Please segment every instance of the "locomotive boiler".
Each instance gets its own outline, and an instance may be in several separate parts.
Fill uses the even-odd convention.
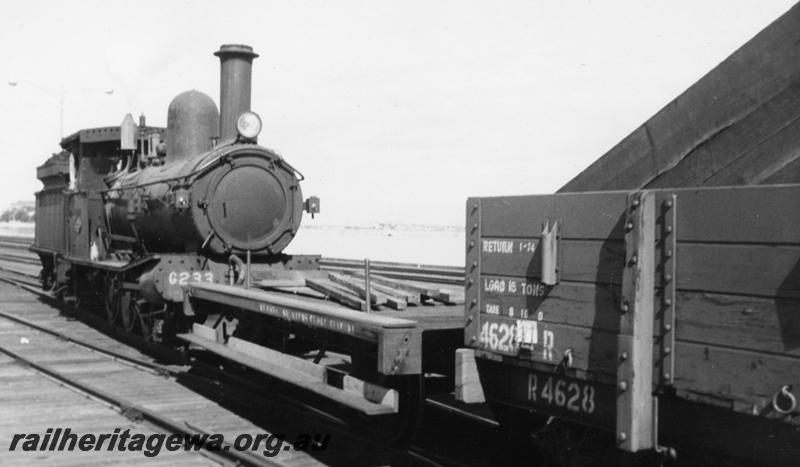
[[[138,127],[129,115],[120,126],[83,130],[62,140],[63,151],[37,170],[45,186],[37,195],[38,222],[33,250],[38,253],[43,263],[42,282],[68,300],[77,301],[102,289],[109,320],[131,331],[138,324],[148,338],[161,334],[163,323],[175,323],[183,318],[179,304],[183,298],[182,287],[190,281],[236,283],[273,270],[314,268],[314,258],[292,257],[282,253],[299,229],[303,211],[318,213],[319,201],[313,197],[304,202],[300,185],[303,176],[278,154],[256,143],[262,124],[259,116],[250,110],[252,62],[258,56],[249,45],[224,45],[215,53],[221,63],[220,110],[209,96],[193,89],[179,95],[169,104],[166,129],[145,126],[143,116]]]

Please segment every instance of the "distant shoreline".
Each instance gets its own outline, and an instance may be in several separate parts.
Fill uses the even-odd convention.
[[[463,232],[464,226],[442,225],[414,224],[388,223],[360,224],[355,225],[333,224],[314,224],[308,223],[301,225],[301,229],[321,230],[330,229],[363,230],[380,230],[403,231],[424,232],[428,231],[445,232]]]
[[[303,225],[285,252],[289,254],[318,254],[329,257],[346,258],[368,258],[378,261],[385,261],[460,266],[464,264],[464,227],[414,224],[399,224],[384,223],[365,225]],[[12,222],[0,222],[0,236],[34,239],[35,223],[14,221]]]
[[[35,222],[7,221],[9,222],[0,222],[0,235],[5,236],[13,236],[33,239],[35,231]]]
[[[306,223],[301,225],[301,229],[319,230],[334,229],[359,230],[382,230],[399,231],[422,232],[430,231],[443,232],[463,232],[464,226],[444,225],[414,224],[392,223],[357,224],[353,225],[341,224],[320,224]],[[0,227],[19,228],[35,228],[35,222],[8,221],[10,222],[0,222]]]

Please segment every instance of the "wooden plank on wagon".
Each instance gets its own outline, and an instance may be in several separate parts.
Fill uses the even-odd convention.
[[[800,132],[797,127],[797,109],[800,102],[800,49],[796,45],[800,40],[800,5],[795,5],[789,11],[769,25],[559,190],[563,192],[632,189],[651,187],[765,183],[779,176],[782,182],[800,182],[800,167],[797,163],[800,152]]]
[[[366,302],[359,297],[335,285],[329,281],[307,278],[306,281],[306,286],[331,298],[345,305],[361,311],[367,311]]]
[[[424,286],[395,279],[391,279],[380,275],[371,274],[370,277],[372,282],[390,287],[422,295],[429,296],[429,297],[437,294],[438,292],[436,288],[431,286]],[[354,277],[363,278],[364,276],[364,272],[353,272]]]
[[[438,290],[438,294],[433,298],[448,304],[464,304],[464,291],[454,289],[442,288]]]
[[[406,291],[438,301],[450,304],[464,304],[463,292],[454,289],[440,288],[434,285],[416,281],[405,281],[393,279],[378,275],[371,274],[371,282],[392,288]],[[354,277],[364,278],[364,273],[360,272],[353,272]]]
[[[406,305],[405,301],[398,297],[391,296],[376,290],[374,286],[370,286],[370,300],[372,304],[379,305],[385,304],[390,307],[397,310],[404,309]],[[355,292],[357,295],[366,300],[366,288],[363,282],[341,275],[329,272],[328,276],[331,281]]]
[[[371,288],[372,288],[387,295],[401,299],[408,305],[419,305],[420,301],[420,295],[404,290],[392,288],[388,286],[381,284],[375,283],[371,280]]]
[[[290,279],[265,279],[255,282],[254,285],[264,288],[272,288],[295,287],[302,287],[306,285],[304,278],[294,278]]]

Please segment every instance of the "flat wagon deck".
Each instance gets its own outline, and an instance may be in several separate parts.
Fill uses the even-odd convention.
[[[423,384],[426,377],[441,383],[443,388],[453,388],[454,351],[463,334],[463,287],[419,281],[391,279],[380,275],[370,276],[370,298],[366,297],[365,276],[316,272],[304,272],[304,278],[256,280],[251,287],[190,282],[185,287],[184,313],[194,315],[208,309],[219,309],[203,324],[194,324],[193,332],[177,336],[190,343],[332,400],[366,415],[399,414],[401,394],[393,383],[377,384],[387,378],[416,380]],[[282,334],[283,343],[248,339],[240,329],[256,322]],[[307,344],[292,352],[287,340],[305,338]],[[238,331],[227,327],[232,323],[220,317],[225,315],[238,318]],[[425,397],[422,391],[416,397]]]

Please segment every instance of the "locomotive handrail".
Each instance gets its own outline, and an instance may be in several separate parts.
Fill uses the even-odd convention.
[[[137,189],[158,184],[171,182],[181,180],[186,180],[200,174],[221,160],[224,154],[217,154],[213,159],[208,161],[200,167],[187,174],[140,184],[110,188],[101,191],[101,193],[106,193],[114,191],[121,191]],[[223,149],[229,148],[232,144],[218,147],[213,150],[212,154],[222,152]]]
[[[284,159],[283,158],[279,158],[279,163],[283,165],[291,171],[298,177],[297,180],[300,181],[306,180],[303,174]]]
[[[215,148],[210,155],[217,154],[210,160],[209,160],[200,167],[187,174],[140,184],[110,188],[99,191],[103,194],[114,192],[119,192],[127,190],[132,190],[149,186],[181,180],[187,180],[201,174],[226,157],[235,157],[239,154],[232,153],[224,154],[224,150],[229,148],[237,143],[232,143]],[[283,165],[297,176],[299,176],[298,181],[304,181],[304,175],[278,155],[274,153],[278,163]],[[241,148],[234,148],[234,151]]]
[[[159,184],[171,182],[183,179],[188,179],[204,171],[214,163],[219,161],[222,156],[217,156],[216,158],[198,169],[196,169],[188,174],[158,180],[146,183],[110,188],[101,191],[103,194],[116,191],[120,191],[131,190]]]

